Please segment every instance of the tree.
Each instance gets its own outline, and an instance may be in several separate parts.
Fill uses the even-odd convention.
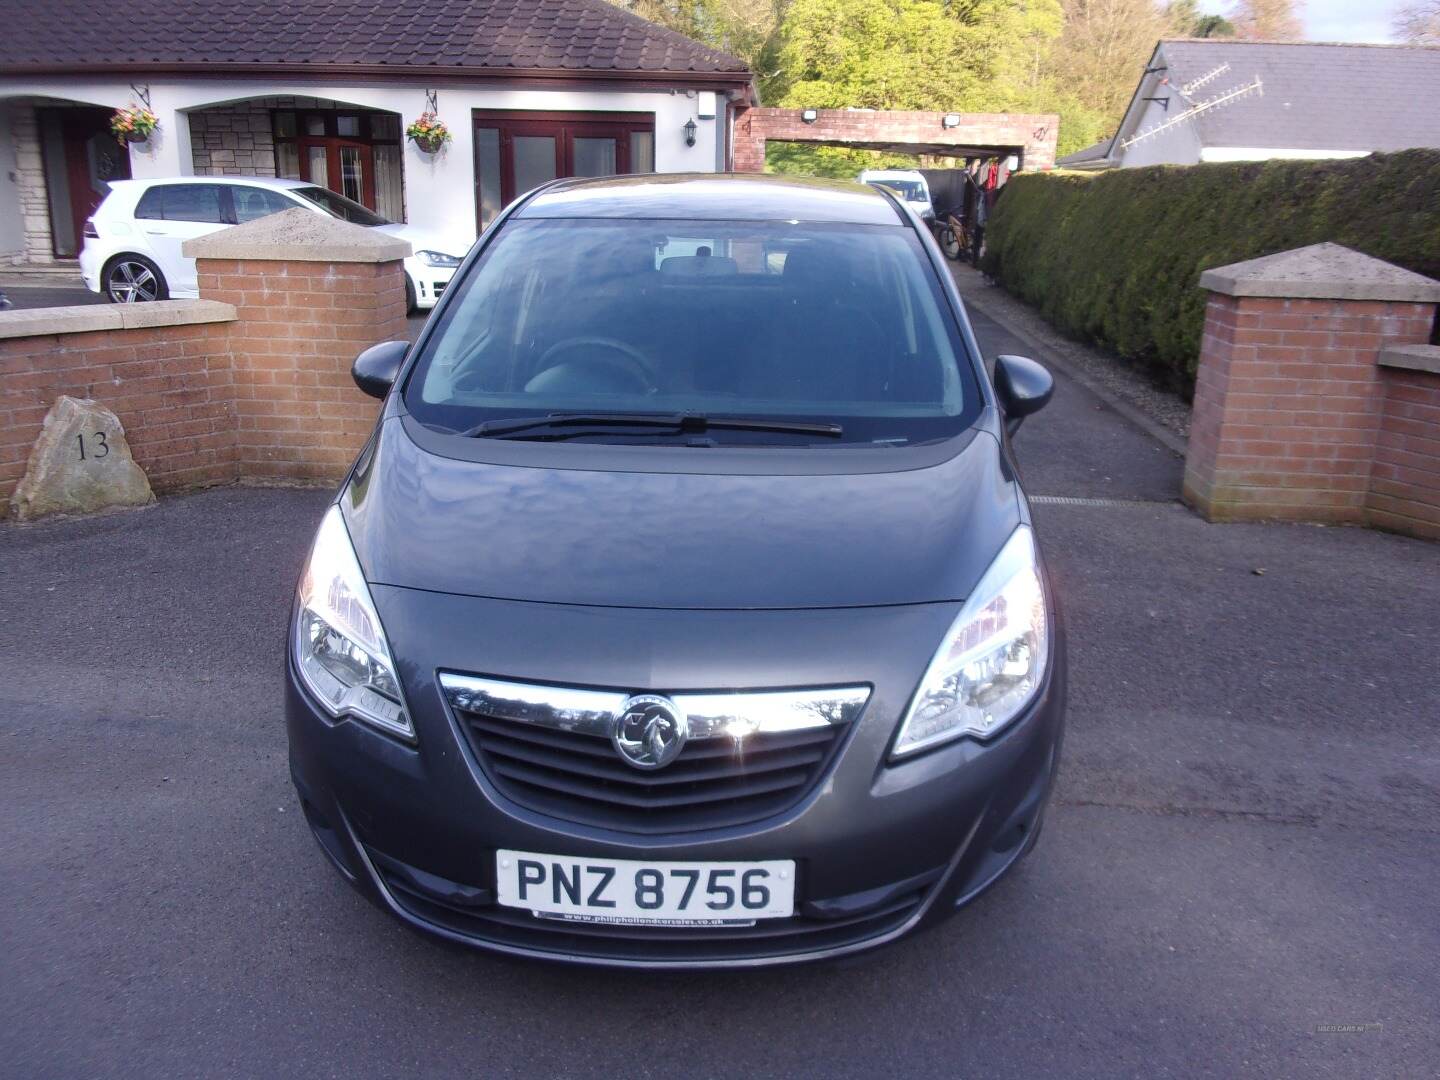
[[[951,61],[959,49],[959,23],[947,17],[943,6],[930,0],[795,0],[785,21],[780,65],[788,82],[781,104],[792,107],[929,109],[959,107],[939,103],[959,100],[978,82],[978,76]]]
[[[974,111],[997,111],[1003,107],[1002,97],[1035,84],[1044,43],[1058,34],[1061,22],[1059,0],[839,0],[794,0],[784,21],[780,65],[787,82],[780,104],[792,107],[845,107]]]
[[[1230,17],[1237,36],[1244,39],[1290,41],[1303,39],[1303,28],[1297,15],[1295,0],[1239,0]]]
[[[1115,129],[1146,60],[1160,38],[1228,30],[1225,20],[1202,15],[1192,0],[1070,0],[614,0],[635,13],[745,59],[759,77],[762,100],[789,107],[907,109],[946,111],[1059,113],[1058,151],[1063,155],[1093,143]],[[870,151],[798,145],[775,149],[770,164],[788,171],[816,170],[835,176],[894,159]]]
[[[1170,33],[1180,36],[1194,38],[1235,37],[1235,29],[1232,23],[1222,15],[1201,13],[1197,0],[1172,0],[1165,8],[1165,13],[1170,25]]]
[[[635,14],[744,60],[758,77],[763,99],[772,99],[779,72],[780,29],[791,0],[612,0],[619,6]]]
[[[766,99],[788,107],[906,109],[970,112],[1061,112],[1061,152],[1070,150],[1067,141],[1095,130],[1075,109],[1075,99],[1054,93],[1044,66],[1049,48],[1062,26],[1061,0],[793,0],[783,22],[778,79]],[[776,146],[767,158],[771,168],[853,176],[860,168],[906,163],[907,159],[854,148],[797,146]]]
[[[1146,62],[1158,40],[1175,31],[1176,21],[1171,9],[1162,9],[1152,0],[1064,0],[1064,30],[1050,54],[1047,68],[1057,85],[1062,86],[1082,104],[1118,122]]]
[[[1392,25],[1394,36],[1402,42],[1420,45],[1440,45],[1440,0],[1419,0],[1399,9],[1395,14]]]
[[[1218,14],[1200,15],[1191,25],[1189,36],[1196,38],[1224,38],[1236,36],[1236,28],[1229,20]]]

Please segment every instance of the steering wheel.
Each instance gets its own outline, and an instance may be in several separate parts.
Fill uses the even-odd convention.
[[[596,336],[577,336],[560,341],[546,350],[539,362],[540,372],[528,381],[525,388],[527,392],[558,390],[565,391],[626,393],[637,391],[648,396],[656,391],[645,357],[632,346],[611,338]],[[564,360],[566,354],[586,350],[605,350],[600,354],[590,352],[570,360]]]

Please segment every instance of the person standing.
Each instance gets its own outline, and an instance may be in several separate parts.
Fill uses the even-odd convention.
[[[977,193],[975,203],[975,211],[973,225],[970,231],[971,245],[971,262],[978,270],[988,216],[991,192],[982,187]]]

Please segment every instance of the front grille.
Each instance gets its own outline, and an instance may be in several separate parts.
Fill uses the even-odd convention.
[[[520,805],[563,819],[639,833],[655,833],[723,827],[762,819],[793,806],[815,785],[834,757],[849,725],[839,724],[786,732],[758,732],[738,741],[728,738],[701,739],[687,744],[673,763],[660,770],[641,771],[623,762],[608,739],[580,732],[554,730],[460,709],[456,711],[488,778],[502,793]]]

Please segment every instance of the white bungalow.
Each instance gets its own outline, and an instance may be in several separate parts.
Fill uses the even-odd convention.
[[[731,112],[755,100],[746,64],[630,14],[602,0],[469,0],[465,3],[231,4],[210,0],[177,0],[165,5],[50,0],[10,8],[0,43],[0,263],[9,270],[73,268],[85,221],[104,194],[109,179],[186,175],[253,175],[291,177],[327,186],[390,218],[448,235],[474,236],[509,200],[544,180],[564,175],[723,170],[729,165]],[[127,144],[112,137],[109,120],[118,108],[148,104],[160,123],[148,141]],[[453,136],[443,149],[429,153],[404,135],[406,126],[433,107]]]

